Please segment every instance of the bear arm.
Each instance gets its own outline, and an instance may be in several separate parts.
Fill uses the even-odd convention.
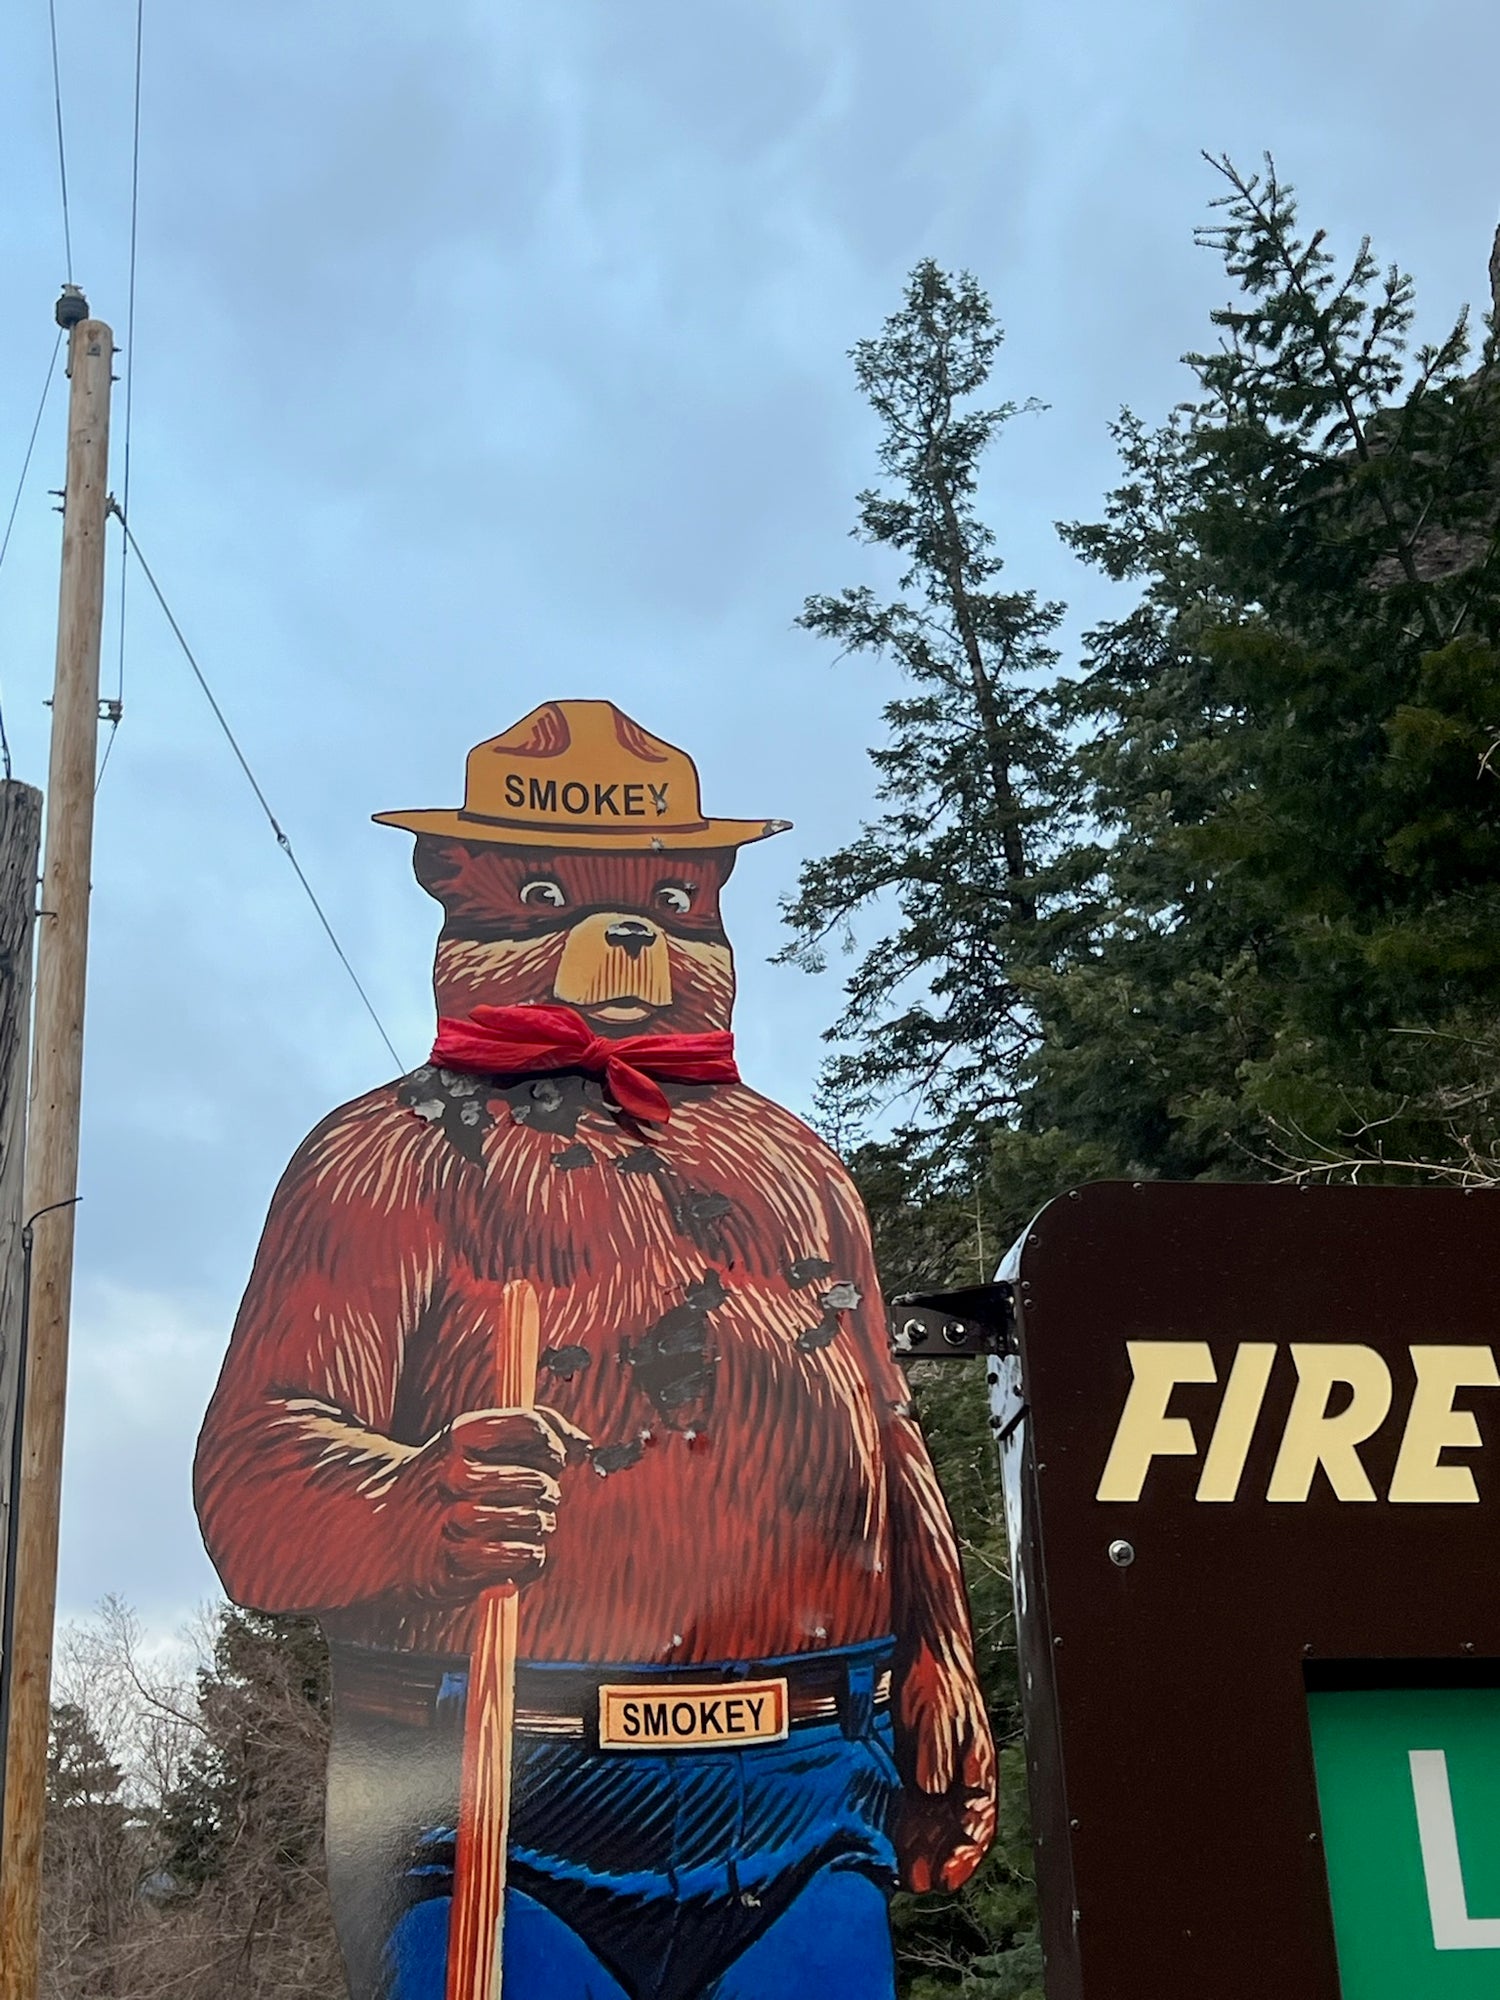
[[[401,1586],[402,1538],[388,1517],[396,1475],[419,1447],[389,1435],[407,1339],[435,1304],[439,1236],[427,1202],[379,1200],[381,1178],[363,1198],[345,1184],[335,1195],[325,1192],[313,1137],[289,1166],[272,1204],[223,1368],[203,1426],[195,1462],[195,1497],[205,1541],[228,1594],[236,1601],[266,1611],[323,1611],[384,1597]]]

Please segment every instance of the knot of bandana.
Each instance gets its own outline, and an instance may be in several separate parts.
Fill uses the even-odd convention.
[[[479,1005],[466,1019],[440,1018],[430,1061],[446,1069],[501,1076],[518,1076],[573,1069],[603,1078],[616,1104],[636,1118],[655,1123],[666,1123],[670,1115],[668,1100],[652,1078],[691,1082],[738,1082],[733,1037],[728,1031],[607,1038],[596,1034],[579,1013],[563,1006]]]

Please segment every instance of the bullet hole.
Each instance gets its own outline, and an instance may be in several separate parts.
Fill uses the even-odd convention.
[[[724,1253],[724,1245],[714,1225],[731,1212],[734,1204],[726,1194],[696,1188],[672,1176],[667,1160],[653,1147],[644,1146],[632,1150],[616,1162],[618,1172],[625,1175],[648,1175],[656,1180],[666,1202],[676,1234],[692,1239],[705,1254],[720,1258]]]
[[[794,1289],[802,1289],[814,1282],[831,1274],[834,1266],[826,1260],[813,1256],[798,1258],[789,1266],[786,1274],[789,1285]]]
[[[602,1102],[602,1090],[597,1081],[570,1072],[556,1076],[495,1086],[497,1093],[505,1099],[513,1122],[539,1132],[575,1140],[579,1119],[587,1108]]]
[[[710,1353],[707,1317],[724,1303],[728,1296],[717,1271],[710,1270],[686,1292],[681,1303],[668,1311],[634,1341],[627,1338],[621,1341],[620,1354],[634,1372],[634,1378],[672,1429],[689,1428],[695,1411],[701,1415],[711,1399],[717,1357]]]
[[[727,1254],[727,1247],[719,1225],[734,1207],[732,1200],[723,1193],[700,1189],[677,1180],[668,1170],[658,1176],[658,1185],[666,1202],[675,1232],[693,1242],[703,1255],[723,1261]]]
[[[689,1224],[702,1224],[718,1220],[731,1211],[733,1204],[727,1195],[686,1190],[679,1207],[680,1220]]]
[[[548,1350],[541,1354],[538,1364],[539,1368],[565,1381],[569,1381],[591,1365],[591,1356],[582,1345],[572,1345]]]
[[[602,1477],[627,1468],[638,1462],[644,1452],[644,1439],[638,1438],[594,1448],[590,1455],[593,1470]]]
[[[444,1137],[464,1159],[476,1164],[482,1164],[484,1136],[495,1122],[488,1101],[491,1089],[484,1079],[428,1064],[413,1071],[397,1085],[397,1101],[430,1126],[441,1130]]]
[[[802,1331],[797,1335],[794,1344],[799,1353],[813,1353],[831,1344],[840,1331],[838,1316],[832,1312],[826,1312],[817,1324]]]
[[[819,1303],[823,1308],[822,1318],[815,1326],[807,1328],[797,1336],[794,1346],[803,1353],[815,1352],[831,1344],[840,1331],[839,1315],[845,1312],[857,1310],[863,1299],[859,1289],[850,1281],[838,1281],[820,1296]],[[826,1275],[830,1267],[826,1267],[820,1275]]]

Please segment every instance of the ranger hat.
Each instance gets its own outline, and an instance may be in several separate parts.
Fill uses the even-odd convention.
[[[703,817],[697,768],[685,753],[645,730],[611,703],[600,700],[567,700],[545,703],[502,734],[478,745],[468,754],[463,807],[375,814],[376,821],[424,834],[481,843],[559,848],[660,851],[736,847],[788,829],[784,820],[711,820]]]

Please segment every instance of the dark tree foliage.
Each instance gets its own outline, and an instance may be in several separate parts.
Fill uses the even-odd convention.
[[[877,455],[886,484],[859,494],[856,538],[892,551],[900,564],[897,594],[885,601],[867,584],[807,599],[799,623],[847,652],[882,655],[900,663],[911,689],[886,707],[889,741],[871,752],[882,811],[837,853],[807,864],[785,914],[795,937],[784,956],[813,970],[823,967],[830,939],[854,951],[859,922],[871,915],[887,927],[858,955],[832,1039],[853,1046],[826,1067],[824,1094],[846,1124],[896,1098],[915,1098],[956,1136],[1010,1108],[1034,1027],[1024,997],[1009,975],[1011,962],[1034,954],[1044,922],[1045,870],[1054,844],[1056,744],[1038,702],[1056,660],[1050,642],[1061,608],[1000,586],[1002,564],[976,506],[979,460],[1018,405],[980,403],[1003,335],[986,298],[971,276],[952,277],[927,260],[912,273],[902,305],[877,336],[852,350],[857,382],[883,426]]]
[[[991,1722],[1001,1753],[1002,1812],[997,1845],[976,1875],[956,1894],[897,1896],[892,1915],[903,1994],[910,2000],[938,2000],[957,1991],[975,2000],[1040,2000],[1040,1972],[1020,1724],[1013,1606],[1005,1528],[983,1366],[975,1361],[915,1362],[910,1371],[913,1396],[954,1517],[974,1619],[977,1656]],[[882,1282],[888,1295],[972,1278],[993,1262],[982,1213],[955,1195],[912,1200],[892,1149],[866,1147],[851,1162],[871,1212]]]
[[[1200,240],[1222,257],[1235,297],[1213,316],[1217,345],[1187,358],[1196,392],[1153,429],[1127,411],[1116,428],[1123,473],[1100,522],[1062,530],[1075,551],[1134,594],[1125,615],[1091,634],[1081,674],[1048,683],[1055,608],[991,590],[998,558],[974,509],[978,457],[1009,409],[957,412],[986,382],[1000,334],[975,282],[920,265],[883,336],[854,350],[859,381],[886,426],[880,458],[892,490],[861,495],[861,534],[906,558],[899,599],[882,605],[867,588],[809,601],[802,622],[853,650],[881,651],[908,670],[913,695],[888,709],[889,741],[874,753],[886,812],[844,850],[804,868],[788,955],[812,967],[856,915],[877,933],[858,959],[823,1084],[826,1119],[845,1137],[904,1092],[910,1123],[863,1155],[878,1200],[897,1187],[938,1254],[978,1187],[991,1236],[1004,1236],[1062,1185],[1098,1174],[1255,1177],[1290,1170],[1406,1174],[1498,1164],[1500,1073],[1500,552],[1500,370],[1492,335],[1476,355],[1465,315],[1438,341],[1415,346],[1412,281],[1362,246],[1343,268],[1273,170],[1249,176],[1217,161],[1227,188]]]
[[[312,1621],[226,1607],[220,1620],[212,1665],[199,1674],[198,1711],[202,1732],[161,1812],[162,1867],[184,1892],[220,1878],[251,1850],[270,1881],[290,1891],[320,1860],[323,1755],[328,1731],[329,1688],[326,1646]]]
[[[1210,351],[1187,357],[1195,392],[1154,429],[1127,412],[1115,428],[1123,469],[1100,522],[1062,530],[1073,549],[1132,594],[1125,613],[1090,635],[1081,673],[1048,684],[1055,608],[1020,598],[1016,640],[986,653],[1011,792],[985,785],[987,738],[963,646],[965,590],[986,591],[994,571],[945,567],[942,514],[921,443],[941,388],[982,388],[999,341],[988,303],[974,285],[920,265],[884,336],[855,350],[860,383],[888,427],[880,461],[894,492],[861,496],[861,535],[909,556],[896,604],[859,589],[807,604],[803,624],[852,650],[881,651],[907,670],[913,694],[888,708],[889,741],[874,754],[885,812],[842,852],[808,866],[789,910],[792,958],[816,968],[827,940],[860,916],[866,935],[824,1081],[825,1122],[845,1144],[873,1217],[888,1292],[973,1282],[1043,1203],[1070,1184],[1104,1175],[1251,1178],[1289,1173],[1500,1176],[1500,372],[1494,329],[1476,354],[1465,316],[1434,344],[1414,345],[1414,287],[1363,245],[1343,268],[1268,163],[1257,177],[1219,160],[1225,188],[1201,241],[1221,257],[1234,290]],[[961,1897],[897,1905],[906,1991],[1002,1999],[1040,1991],[1014,1751],[1005,1832],[996,1855]],[[915,1369],[914,1390],[961,1530],[997,1732],[1013,1746],[1018,1719],[1004,1554],[979,1370],[955,1364]],[[974,512],[977,458],[1007,410],[972,417],[961,448],[964,544],[995,560]],[[873,1137],[870,1115],[904,1093],[922,1109],[909,1128]],[[969,343],[961,376],[946,361],[957,328]]]
[[[323,1879],[322,1830],[328,1694],[325,1650],[310,1620],[265,1617],[223,1606],[216,1617],[212,1658],[191,1681],[158,1680],[138,1654],[133,1621],[121,1605],[106,1605],[94,1630],[74,1635],[72,1676],[80,1698],[58,1702],[51,1718],[41,2000],[138,2000],[169,1993],[181,2000],[334,2000],[345,1993]]]
[[[124,1795],[124,1773],[85,1710],[76,1702],[62,1701],[52,1708],[46,1772],[47,1811],[44,1852],[46,1914],[55,1950],[96,1994],[115,1993],[112,1960],[140,1851],[140,1826]]]
[[[1413,1172],[1489,1145],[1500,982],[1500,792],[1486,756],[1500,729],[1500,569],[1495,534],[1500,477],[1500,384],[1492,337],[1475,369],[1465,317],[1438,342],[1411,350],[1412,282],[1378,266],[1367,244],[1340,270],[1321,232],[1302,232],[1293,196],[1271,168],[1250,177],[1219,161],[1228,188],[1202,240],[1221,254],[1240,297],[1213,316],[1220,344],[1188,359],[1200,392],[1153,432],[1127,413],[1117,431],[1125,474],[1100,524],[1064,530],[1078,553],[1141,592],[1129,614],[1092,635],[1086,671],[1066,692],[1098,840],[1089,859],[1092,904],[1068,950],[1031,985],[1043,1031],[1027,1103],[1033,1128],[1099,1147],[1117,1172],[1250,1177],[1295,1166]]]
[[[1006,1536],[982,1362],[919,1362],[911,1369],[912,1387],[930,1449],[940,1469],[960,1546],[974,1619],[977,1655],[992,1725],[1001,1753],[1002,1810],[997,1842],[977,1874],[956,1894],[898,1896],[891,1912],[903,1993],[910,2000],[938,2000],[959,1992],[973,2000],[1040,2000],[1041,1984],[1017,1671],[1013,1606]]]
[[[51,1709],[46,1771],[48,1809],[60,1816],[81,1813],[97,1814],[107,1822],[123,1823],[127,1815],[121,1796],[124,1775],[80,1704],[63,1700]]]

